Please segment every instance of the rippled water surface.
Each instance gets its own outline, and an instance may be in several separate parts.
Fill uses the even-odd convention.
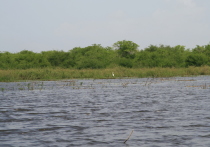
[[[31,82],[0,83],[0,146],[3,147],[35,146],[44,147],[48,146],[53,147],[91,146],[96,147],[100,146],[109,147],[166,147],[175,146],[186,147],[190,146],[197,147],[210,147],[210,76],[203,76],[201,77],[186,77],[147,79],[117,79],[95,80],[76,80],[56,81],[40,82],[42,81]],[[129,139],[125,144],[123,143],[128,137],[132,130],[134,130]]]

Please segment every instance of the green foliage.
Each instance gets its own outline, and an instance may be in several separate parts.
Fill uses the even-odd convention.
[[[13,68],[14,64],[13,66],[14,60],[14,56],[13,58],[14,54],[7,52],[3,52],[5,53],[0,53],[0,68],[3,69],[8,69]]]
[[[134,63],[135,63],[135,67],[184,67],[185,65],[185,60],[186,56],[189,52],[187,50],[186,51],[184,46],[180,46],[180,45],[173,47],[161,45],[159,47],[157,46],[152,45],[150,46],[144,50],[141,51],[137,53]]]
[[[120,58],[118,62],[118,65],[123,67],[132,68],[133,66],[133,60],[126,58]]]
[[[52,51],[42,52],[42,53],[47,60],[50,64],[52,67],[64,67],[64,65],[63,65],[68,56],[68,53],[67,53],[63,51],[54,51],[56,50]]]
[[[187,57],[186,61],[186,65],[189,66],[198,66],[207,65],[208,61],[208,59],[206,55],[201,53],[199,54],[193,53]]]
[[[80,69],[87,68],[97,69],[98,68],[105,68],[111,63],[112,53],[111,55],[112,51],[110,48],[104,48],[100,45],[94,44],[91,46],[90,46],[83,48],[74,48],[74,49],[70,51],[70,58],[73,59],[72,62],[72,67]]]
[[[130,41],[122,40],[124,41],[119,41],[115,43],[114,43],[113,47],[117,50],[117,54],[118,53],[120,57],[129,58],[133,58],[135,57],[135,53],[136,53],[139,46],[139,45],[131,41]]]
[[[197,46],[191,50],[187,49],[183,46],[179,45],[173,47],[169,46],[161,45],[158,46],[152,45],[142,50],[138,50],[138,46],[135,42],[123,40],[118,42],[114,43],[113,47],[103,47],[99,44],[95,44],[83,48],[79,47],[76,47],[66,52],[53,50],[54,51],[44,51],[40,53],[36,53],[31,51],[26,50],[16,53],[0,52],[0,69],[28,69],[35,68],[39,69],[44,68],[60,68],[67,69],[65,68],[74,69],[100,69],[113,68],[118,66],[122,67],[131,68],[151,68],[155,67],[168,68],[172,68],[174,67],[179,68],[191,66],[201,66],[210,65],[210,44],[202,46]]]

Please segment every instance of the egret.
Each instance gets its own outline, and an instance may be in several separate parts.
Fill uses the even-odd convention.
[[[114,77],[114,72],[112,72],[112,76]]]

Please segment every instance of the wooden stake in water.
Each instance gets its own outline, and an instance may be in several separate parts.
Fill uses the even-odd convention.
[[[134,130],[132,130],[130,134],[126,140],[123,142],[126,143],[128,141],[132,134]]]

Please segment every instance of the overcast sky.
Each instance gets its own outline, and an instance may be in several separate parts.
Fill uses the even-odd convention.
[[[76,47],[85,47],[94,44],[100,44],[105,47],[108,46],[112,46],[116,41],[127,40],[135,42],[140,46],[139,49],[143,49],[151,45],[160,45],[160,44],[173,46],[178,45],[183,45],[187,48],[193,48],[197,45],[207,45],[210,41],[210,0],[0,0],[0,51],[19,52],[23,50],[28,50],[38,52],[52,50],[60,50],[67,51]]]

